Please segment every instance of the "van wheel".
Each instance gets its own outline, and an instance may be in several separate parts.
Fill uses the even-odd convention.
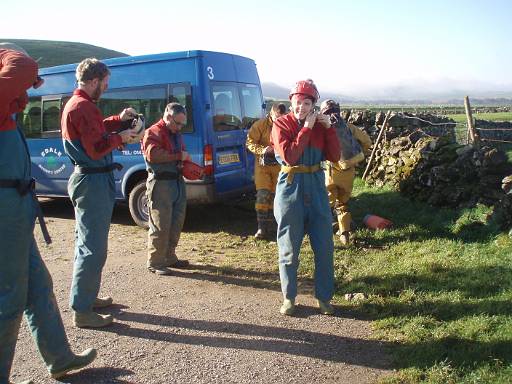
[[[146,181],[141,179],[134,187],[131,191],[129,195],[129,210],[133,220],[137,225],[143,228],[149,228],[149,214],[147,202],[146,191]]]

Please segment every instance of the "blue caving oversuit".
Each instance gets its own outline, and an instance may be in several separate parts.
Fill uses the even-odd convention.
[[[74,207],[76,224],[75,229],[75,248],[73,278],[70,296],[70,307],[77,312],[90,312],[100,289],[102,269],[106,261],[109,229],[115,200],[115,186],[113,170],[121,167],[113,161],[112,151],[121,145],[122,141],[116,130],[121,128],[120,116],[113,116],[104,120],[100,111],[85,91],[77,89],[64,108],[61,121],[64,150],[75,166],[75,170],[70,177],[68,183],[68,192]]]
[[[277,185],[274,203],[274,212],[278,227],[277,239],[279,250],[279,267],[282,291],[284,298],[294,300],[297,294],[297,272],[299,264],[299,254],[304,235],[308,233],[314,254],[315,268],[315,295],[317,299],[328,302],[332,299],[334,292],[334,283],[332,219],[325,183],[324,173],[319,164],[323,160],[339,161],[340,147],[334,128],[327,129],[317,122],[312,129],[304,128],[291,112],[275,120],[272,131],[272,143],[278,160],[282,166]]]
[[[31,167],[30,158],[23,134],[16,126],[11,114],[23,111],[27,100],[26,91],[35,81],[37,74],[37,64],[30,58],[18,52],[0,49],[0,232],[1,236],[0,251],[0,384],[8,384],[9,377],[22,315],[24,313],[34,340],[48,370],[57,371],[75,358],[70,348],[53,291],[52,279],[41,257],[33,235],[36,214],[40,208],[31,188],[23,195],[14,187],[8,187],[8,181],[19,181],[26,186],[31,178],[30,171]]]

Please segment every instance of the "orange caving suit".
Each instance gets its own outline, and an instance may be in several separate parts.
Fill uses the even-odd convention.
[[[326,185],[328,193],[330,206],[336,210],[339,226],[340,234],[344,232],[350,231],[351,221],[352,221],[351,214],[348,208],[348,202],[352,192],[355,175],[355,166],[364,159],[364,155],[367,154],[372,144],[371,140],[367,133],[352,124],[347,125],[341,120],[342,124],[336,127],[337,130],[342,129],[348,129],[356,141],[360,144],[362,151],[348,159],[342,160],[335,163],[327,162],[326,171]]]
[[[267,227],[274,223],[273,208],[273,204],[277,180],[280,170],[280,166],[276,161],[276,165],[263,165],[262,159],[265,153],[265,149],[270,145],[270,137],[273,123],[271,117],[267,117],[256,121],[251,127],[248,134],[246,144],[248,150],[255,154],[255,172],[256,202],[255,207],[257,214],[258,226],[262,225]]]

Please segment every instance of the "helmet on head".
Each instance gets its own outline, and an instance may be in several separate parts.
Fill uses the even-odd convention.
[[[302,94],[311,97],[315,103],[319,98],[320,96],[315,84],[314,84],[313,80],[309,79],[305,79],[307,80],[302,80],[297,82],[290,92],[289,96],[290,100],[294,94]]]
[[[328,114],[333,113],[340,112],[340,108],[339,104],[335,101],[331,99],[327,99],[322,102],[320,106],[320,112],[323,114]]]
[[[8,42],[4,42],[0,43],[0,49],[6,49],[16,51],[21,53],[27,56],[29,56],[29,55],[26,50],[16,44]]]

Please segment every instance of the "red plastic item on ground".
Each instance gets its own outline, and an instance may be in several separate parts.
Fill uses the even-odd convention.
[[[390,227],[394,224],[391,221],[376,215],[371,214],[367,214],[363,219],[363,223],[369,228],[372,229],[385,229]]]
[[[204,169],[200,166],[190,161],[186,160],[187,161],[183,161],[183,168],[182,172],[184,177],[189,180],[196,180],[200,179],[203,175],[204,173]]]

